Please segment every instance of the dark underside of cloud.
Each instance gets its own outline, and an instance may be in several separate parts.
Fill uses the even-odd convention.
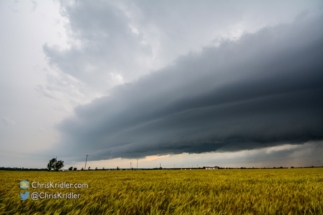
[[[136,82],[123,85],[114,89],[109,96],[98,99],[87,105],[76,107],[74,116],[63,121],[58,127],[63,134],[62,143],[65,149],[77,154],[92,154],[98,159],[121,157],[126,158],[135,158],[158,154],[197,153],[216,151],[236,151],[244,149],[253,149],[289,143],[298,144],[323,139],[323,31],[320,27],[323,20],[319,17],[314,19],[301,18],[290,24],[264,29],[254,34],[244,35],[240,40],[223,42],[219,47],[205,47],[201,53],[192,53],[182,57],[166,68],[143,77]]]

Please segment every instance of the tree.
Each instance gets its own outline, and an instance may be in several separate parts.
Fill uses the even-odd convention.
[[[69,169],[67,170],[72,171],[73,169],[73,167],[69,167]]]
[[[53,170],[58,171],[64,167],[64,161],[59,160],[58,162],[56,158],[52,158],[54,159],[51,159],[47,165],[47,169],[50,171]]]
[[[59,161],[56,162],[54,166],[54,170],[57,171],[58,171],[64,167],[64,161],[59,160]]]
[[[76,171],[77,169],[75,166],[73,170]]]
[[[56,158],[54,158],[50,160],[47,166],[47,169],[50,171],[55,168],[54,167],[54,166],[57,161]]]
[[[98,170],[97,166],[95,169],[96,170]]]
[[[89,166],[88,169],[89,170],[92,168]]]
[[[84,170],[82,166],[81,171],[83,171]]]

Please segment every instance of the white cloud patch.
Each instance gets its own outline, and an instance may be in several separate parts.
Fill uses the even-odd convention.
[[[289,151],[295,149],[301,148],[303,146],[299,145],[293,145],[287,144],[285,145],[277,146],[268,148],[266,151],[266,154],[270,154],[281,151]]]

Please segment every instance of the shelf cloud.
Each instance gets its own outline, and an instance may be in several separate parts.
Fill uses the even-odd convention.
[[[323,20],[321,16],[311,17],[306,16],[297,18],[293,23],[264,28],[252,34],[245,34],[238,40],[222,41],[219,46],[205,46],[202,51],[184,55],[162,69],[143,76],[135,81],[115,87],[108,96],[99,98],[88,104],[76,107],[74,116],[64,120],[59,126],[62,136],[61,143],[65,149],[79,153],[92,153],[96,159],[123,158],[137,158],[153,155],[236,151],[262,148],[287,144],[301,144],[311,141],[319,141],[323,139],[323,30],[319,27]]]

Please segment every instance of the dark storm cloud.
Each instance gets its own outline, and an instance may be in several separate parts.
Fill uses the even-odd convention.
[[[224,41],[220,47],[205,47],[201,53],[193,53],[182,57],[164,69],[143,77],[137,81],[117,87],[110,95],[96,100],[90,104],[76,108],[74,117],[65,120],[59,127],[63,135],[62,143],[65,149],[79,153],[92,153],[98,159],[120,157],[131,158],[157,154],[198,153],[214,151],[234,151],[267,147],[289,143],[301,143],[323,139],[323,30],[319,27],[323,17],[309,18],[303,17],[290,24],[264,29],[254,34],[246,35],[236,42]]]

